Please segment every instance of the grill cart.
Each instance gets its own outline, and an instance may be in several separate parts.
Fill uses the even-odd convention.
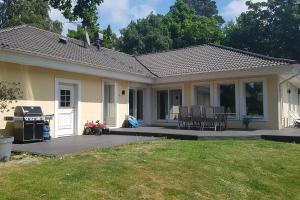
[[[44,115],[40,106],[17,106],[14,112],[14,116],[5,117],[4,119],[7,121],[14,122],[14,137],[16,142],[19,143],[30,142],[39,141],[43,141],[43,137],[45,121],[52,120],[54,116],[55,115]]]

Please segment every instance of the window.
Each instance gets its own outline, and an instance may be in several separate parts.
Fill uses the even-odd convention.
[[[66,108],[71,107],[71,91],[67,89],[61,89],[60,92],[60,107],[64,107]]]
[[[157,91],[157,119],[160,120],[178,120],[179,108],[182,104],[182,90],[180,89],[176,89],[172,90],[165,90]]]
[[[264,94],[263,83],[262,81],[259,81],[255,82],[247,82],[244,84],[245,94],[245,113],[247,116],[258,117],[263,117],[264,115]]]
[[[194,89],[194,95],[195,93],[194,99],[194,103],[197,105],[209,106],[211,105],[210,101],[211,103],[210,96],[210,85],[205,85],[201,86],[196,86]]]
[[[136,117],[139,120],[143,120],[143,90],[137,89],[129,89],[129,115]]]
[[[236,113],[236,88],[235,84],[221,84],[219,85],[218,86],[218,90],[219,94],[218,98],[219,102],[219,105],[224,107],[226,112],[231,113]],[[235,117],[235,115],[232,115],[232,117]]]
[[[115,85],[113,84],[104,83],[104,101],[103,103],[104,121],[108,126],[112,126],[112,127],[116,126],[116,112],[115,93]]]

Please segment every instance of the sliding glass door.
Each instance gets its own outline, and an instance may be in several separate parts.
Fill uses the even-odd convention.
[[[182,104],[182,91],[180,90],[170,90],[169,94],[170,98],[170,106],[169,111],[170,111],[169,115],[169,119],[172,120],[176,120],[178,119],[179,109],[179,108]]]
[[[182,104],[182,90],[180,89],[176,89],[172,90],[161,90],[157,91],[157,119],[160,120],[178,120],[179,108]]]
[[[160,120],[164,120],[168,119],[168,90],[161,90],[163,91],[158,91],[157,94],[157,119]]]
[[[129,89],[129,115],[133,116],[139,120],[143,120],[143,102],[144,98],[143,97],[143,90],[141,89]]]

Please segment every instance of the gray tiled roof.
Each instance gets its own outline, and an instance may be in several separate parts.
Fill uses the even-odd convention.
[[[59,42],[60,35],[47,31],[46,31],[26,25],[10,28],[0,30],[0,48],[15,50],[28,53],[50,57],[55,59],[66,60],[64,61],[79,63],[113,71],[124,72],[141,75],[149,77],[153,77],[153,75],[132,56],[124,53],[104,48],[98,49],[92,45],[85,49],[82,41],[68,38],[68,42],[65,44]]]
[[[59,42],[60,35],[26,25],[21,26],[0,30],[0,49],[6,49],[15,50],[36,55],[39,55],[68,62],[73,62],[112,71],[125,72],[148,77],[157,77],[161,78],[171,76],[199,73],[236,70],[286,65],[296,62],[291,60],[273,58],[227,47],[214,45],[203,45],[169,51],[165,52],[143,55],[135,57],[124,53],[104,48],[98,49],[92,45],[85,49],[83,42],[79,40],[68,38],[67,45]]]
[[[153,73],[160,77],[174,76],[179,75],[199,73],[223,71],[247,69],[251,68],[255,68],[285,65],[295,63],[295,61],[291,60],[274,58],[231,48],[223,46],[209,44],[207,45],[203,45],[180,49],[159,53],[150,54],[138,56],[137,59]]]

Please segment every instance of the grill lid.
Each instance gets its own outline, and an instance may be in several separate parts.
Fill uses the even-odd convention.
[[[17,106],[15,109],[14,115],[17,116],[39,116],[43,115],[43,114],[42,110],[40,106]]]

